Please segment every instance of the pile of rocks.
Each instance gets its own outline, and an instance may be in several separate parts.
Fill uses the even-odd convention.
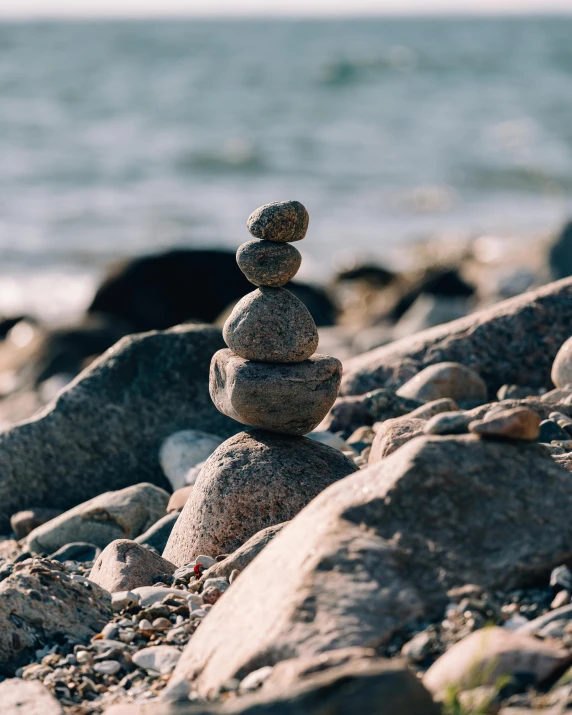
[[[237,263],[250,282],[260,287],[239,301],[224,325],[223,336],[228,348],[218,351],[211,360],[210,393],[215,406],[223,413],[257,430],[240,433],[223,443],[207,461],[167,544],[163,557],[178,565],[188,563],[199,553],[219,554],[233,551],[259,530],[290,519],[326,486],[356,470],[355,464],[337,450],[301,436],[312,430],[322,421],[337,397],[342,375],[342,364],[333,357],[314,354],[318,344],[317,328],[307,308],[283,286],[296,274],[302,257],[290,243],[304,239],[308,225],[308,213],[297,200],[266,205],[253,212],[247,223],[250,233],[260,239],[243,244],[237,254]]]

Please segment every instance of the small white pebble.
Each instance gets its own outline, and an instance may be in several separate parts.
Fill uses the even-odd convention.
[[[94,664],[93,667],[94,671],[101,674],[109,675],[113,675],[117,673],[121,669],[121,665],[117,661],[111,660],[106,660]]]
[[[139,622],[138,626],[139,630],[144,631],[148,630],[152,630],[152,626],[151,622],[147,619],[143,619]]]

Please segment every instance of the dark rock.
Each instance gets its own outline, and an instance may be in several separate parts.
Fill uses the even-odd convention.
[[[36,528],[49,521],[62,513],[60,509],[54,509],[38,507],[32,507],[32,508],[13,514],[10,520],[10,524],[16,538],[23,539]]]
[[[570,440],[570,437],[566,431],[555,422],[549,419],[541,421],[540,426],[540,430],[537,439],[540,442],[549,444],[553,441],[566,441]]]
[[[225,346],[217,328],[191,325],[176,328],[166,332],[126,337],[95,362],[34,420],[14,427],[0,435],[0,531],[7,531],[9,517],[15,512],[33,505],[65,510],[110,489],[119,489],[147,480],[170,490],[170,486],[159,465],[158,454],[162,442],[175,431],[197,427],[225,436],[237,431],[236,423],[221,414],[212,404],[208,391],[208,376],[212,354]]]
[[[253,240],[244,244],[237,251],[236,259],[240,269],[250,282],[257,286],[281,287],[291,280],[297,272],[301,264],[301,255],[296,248],[287,243],[277,243],[270,241]]]
[[[354,268],[343,270],[337,273],[334,280],[337,283],[348,281],[359,281],[364,283],[373,288],[383,288],[393,282],[396,277],[394,272],[382,266],[374,264],[361,264]]]
[[[88,642],[112,617],[110,596],[106,591],[84,579],[72,578],[59,564],[43,559],[34,559],[26,563],[18,564],[11,575],[0,582],[0,674],[12,675],[18,667],[28,663],[35,650],[42,647],[52,639],[67,636],[77,642]]]
[[[132,326],[132,331],[163,330],[190,320],[212,323],[232,304],[251,291],[252,286],[239,269],[233,251],[179,249],[131,260],[111,268],[107,277],[99,288],[88,310],[90,314],[99,313],[114,316]],[[331,300],[323,290],[303,283],[291,283],[288,289],[307,305],[317,325],[332,325],[335,321],[335,308]]]
[[[561,565],[553,570],[550,577],[550,585],[553,589],[558,590],[565,589],[572,592],[572,572],[566,565]]]
[[[205,571],[200,580],[204,581],[209,578],[228,578],[234,570],[242,571],[272,540],[275,536],[281,532],[285,525],[290,522],[287,522],[268,527],[258,532],[235,551],[222,560],[216,563]]]
[[[284,201],[282,202],[273,202],[260,207],[251,214],[247,221],[248,231],[256,238],[279,242],[293,242],[301,240],[305,237],[309,222],[309,215],[304,206],[299,201]]]
[[[300,437],[293,437],[257,430],[239,434],[223,443],[207,461],[174,528],[164,553],[165,558],[178,566],[189,563],[199,554],[217,555],[234,551],[260,530],[289,520],[326,487],[356,470],[354,463],[340,452],[315,441]]]
[[[229,349],[218,351],[211,362],[210,383],[210,393],[216,407],[226,415],[246,425],[289,434],[302,435],[311,431],[319,424],[335,401],[341,381],[342,369],[341,363],[335,358],[322,355],[314,355],[305,361],[292,364],[274,364],[255,362],[237,356]]]
[[[455,412],[459,409],[457,404],[452,398],[441,398],[426,403],[412,411],[407,415],[411,418],[416,418],[428,420],[436,415],[444,413]]]
[[[441,618],[452,588],[472,584],[483,590],[511,590],[549,576],[550,570],[567,559],[572,551],[572,525],[569,516],[572,482],[568,472],[556,465],[539,444],[484,441],[472,436],[416,438],[386,459],[336,483],[314,499],[248,566],[197,630],[177,666],[172,683],[184,677],[202,696],[215,691],[231,677],[242,677],[252,670],[290,658],[307,657],[345,647],[379,647],[406,625],[421,619]]]
[[[93,544],[82,542],[72,542],[63,546],[49,556],[49,558],[62,563],[69,560],[81,562],[88,562],[95,561],[101,553],[101,548]]]
[[[407,415],[401,417],[385,420],[378,430],[372,444],[368,460],[368,464],[372,464],[390,455],[407,442],[423,433],[426,424],[425,420],[417,418],[411,418]]]
[[[135,543],[154,548],[159,552],[163,552],[173,528],[179,516],[179,511],[175,512],[168,514],[160,519],[142,534],[134,539]]]
[[[227,345],[235,354],[248,360],[266,362],[297,363],[307,359],[316,351],[318,343],[318,334],[316,326],[309,312],[302,302],[286,289],[262,287],[250,293],[237,303],[223,327],[223,336]]]
[[[572,275],[572,221],[564,225],[561,233],[552,246],[549,253],[549,266],[553,279],[565,278]]]
[[[346,395],[360,394],[385,386],[399,387],[405,380],[396,385],[399,374],[406,365],[409,371],[416,365],[416,373],[431,364],[449,361],[457,362],[473,369],[483,378],[491,394],[495,394],[501,385],[514,383],[538,387],[551,387],[550,370],[558,349],[569,336],[572,322],[572,279],[567,279],[543,287],[477,312],[451,323],[431,329],[351,359],[345,363],[342,393]]]
[[[396,395],[393,390],[381,388],[365,395],[338,398],[328,414],[320,425],[318,429],[335,433],[340,432],[348,436],[360,426],[370,426],[377,422],[407,414],[423,405],[423,401],[410,399]]]
[[[158,577],[171,576],[177,568],[157,554],[134,542],[126,539],[120,539],[109,544],[103,551],[93,566],[89,578],[94,583],[112,593],[120,591],[127,591],[144,586],[151,586],[156,582]]]

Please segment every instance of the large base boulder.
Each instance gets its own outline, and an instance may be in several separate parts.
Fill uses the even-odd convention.
[[[447,324],[432,328],[348,360],[344,365],[342,393],[346,395],[357,395],[382,387],[397,389],[412,376],[411,371],[419,372],[427,366],[448,361],[460,363],[475,370],[486,383],[490,394],[494,394],[504,383],[551,388],[550,374],[553,361],[560,347],[572,334],[572,278],[567,278],[500,303]]]
[[[199,554],[213,556],[234,551],[260,530],[289,520],[330,484],[357,470],[353,462],[337,450],[310,439],[277,434],[260,430],[237,434],[222,444],[206,462],[186,504],[172,532],[163,555],[169,561],[179,566],[189,563]]]
[[[184,325],[168,331],[129,336],[123,339],[97,360],[34,419],[14,427],[0,435],[0,532],[7,532],[11,515],[32,505],[66,510],[101,493],[148,481],[170,490],[170,486],[159,465],[159,449],[166,438],[178,430],[197,428],[225,436],[235,433],[238,426],[214,407],[207,390],[211,356],[224,346],[219,329],[210,326]]]
[[[397,631],[418,619],[441,617],[448,601],[447,590],[470,583],[486,589],[513,589],[548,575],[551,569],[572,557],[572,524],[568,516],[572,490],[569,472],[555,464],[540,445],[482,441],[472,436],[451,437],[417,437],[388,458],[332,485],[310,503],[247,567],[209,615],[184,652],[172,678],[173,687],[184,678],[202,695],[215,692],[231,677],[241,678],[255,669],[290,658],[310,656],[345,647],[375,647],[387,642]]]
[[[12,574],[0,582],[0,674],[12,676],[18,667],[28,663],[35,650],[43,648],[53,638],[60,640],[66,637],[75,642],[88,642],[112,617],[110,595],[100,587],[69,575],[61,565],[49,560],[33,559],[25,563],[16,564]]]

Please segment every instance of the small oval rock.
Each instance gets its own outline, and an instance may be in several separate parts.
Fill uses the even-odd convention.
[[[442,362],[427,367],[416,375],[397,390],[397,394],[403,397],[412,398],[427,401],[437,400],[443,398],[451,398],[458,403],[469,402],[485,403],[487,396],[487,386],[481,377],[472,369],[456,362]]]
[[[284,285],[295,276],[301,264],[302,257],[298,250],[293,246],[287,243],[280,243],[269,241],[258,241],[254,240],[241,245],[237,252],[237,262],[239,267],[248,280],[256,286],[280,287]]]
[[[296,363],[306,360],[316,351],[318,343],[318,331],[310,313],[304,304],[286,289],[262,287],[245,296],[238,302],[224,325],[223,337],[228,347],[237,355],[247,360],[266,362]]]
[[[282,202],[274,202],[261,206],[250,215],[247,221],[248,231],[256,238],[279,242],[292,242],[302,240],[306,234],[309,222],[309,216],[305,207],[299,201],[284,201]]]

